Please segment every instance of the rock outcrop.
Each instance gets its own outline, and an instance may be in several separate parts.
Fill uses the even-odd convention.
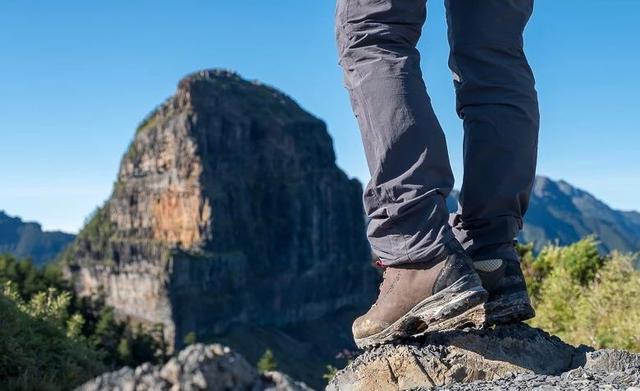
[[[242,356],[219,344],[208,345],[197,344],[189,346],[162,366],[156,366],[146,363],[136,368],[125,367],[117,371],[106,373],[78,387],[75,391],[102,391],[113,390],[160,391],[179,390],[183,391],[198,390],[247,390],[258,391],[262,390],[279,391],[313,391],[306,384],[293,380],[288,376],[276,371],[271,371],[260,374]]]
[[[518,325],[502,326],[482,331],[450,331],[432,335],[424,339],[393,345],[385,345],[365,352],[337,374],[328,386],[328,390],[391,390],[428,389],[449,390],[546,389],[626,389],[633,386],[640,387],[640,355],[623,351],[609,350],[594,351],[584,346],[576,348],[538,329],[522,324]]]
[[[369,305],[376,288],[376,273],[370,266],[370,251],[366,240],[361,198],[361,185],[337,168],[331,139],[323,122],[309,114],[284,94],[268,86],[240,78],[237,74],[220,69],[195,73],[181,80],[176,93],[142,122],[128,151],[124,155],[112,196],[80,232],[77,239],[64,255],[67,275],[74,281],[75,290],[82,296],[103,296],[120,317],[145,325],[162,325],[169,344],[180,347],[186,334],[193,332],[199,341],[223,341],[253,361],[270,347],[287,372],[298,378],[316,377],[341,349],[352,347],[348,325],[355,315]],[[288,353],[279,355],[280,347]]]

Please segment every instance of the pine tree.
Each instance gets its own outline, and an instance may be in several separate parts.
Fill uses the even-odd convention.
[[[277,363],[274,357],[273,352],[269,349],[267,349],[259,360],[257,364],[257,368],[260,373],[276,370],[277,368]]]

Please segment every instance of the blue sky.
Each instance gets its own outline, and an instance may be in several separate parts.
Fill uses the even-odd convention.
[[[76,231],[93,208],[108,197],[121,158],[138,122],[156,105],[174,92],[177,81],[186,74],[202,68],[221,67],[237,70],[243,77],[261,80],[286,92],[312,113],[325,120],[333,138],[339,164],[349,175],[369,180],[359,134],[337,62],[333,31],[334,0],[132,1],[56,1],[0,0],[0,207],[10,214],[42,222],[45,228]],[[541,104],[542,121],[538,172],[588,190],[615,208],[640,210],[640,128],[638,117],[640,105],[640,0],[537,0],[535,13],[526,32],[526,50],[535,73]],[[462,178],[461,161],[462,127],[454,112],[453,89],[447,63],[446,30],[442,0],[430,0],[428,20],[420,44],[427,87],[446,133],[458,188]]]

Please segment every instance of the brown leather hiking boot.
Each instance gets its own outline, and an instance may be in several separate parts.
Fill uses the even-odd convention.
[[[448,246],[452,251],[445,258],[426,263],[392,266],[386,267],[377,301],[367,313],[355,320],[352,329],[356,344],[360,349],[430,332],[467,326],[479,328],[485,323],[483,304],[488,295],[473,267],[470,259],[461,247],[452,244]]]
[[[483,286],[489,293],[489,297],[485,303],[486,321],[486,325],[489,326],[496,324],[515,323],[535,317],[535,312],[531,304],[528,294],[525,280],[518,260],[494,259],[483,259],[481,260],[474,260],[474,267],[481,279]]]

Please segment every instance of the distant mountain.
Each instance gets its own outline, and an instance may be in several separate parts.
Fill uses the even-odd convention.
[[[560,244],[570,243],[590,234],[595,234],[601,242],[602,250],[609,251],[614,249],[626,252],[640,251],[640,214],[636,212],[626,212],[615,210],[585,191],[574,187],[564,181],[554,181],[545,177],[538,177],[535,183],[530,208],[525,220],[525,227],[522,234],[522,240],[529,242],[534,242],[539,246],[545,242],[558,240]]]
[[[619,250],[625,252],[633,252],[640,251],[640,213],[633,211],[621,211],[613,209],[586,191],[576,188],[564,181],[555,181],[543,176],[537,176],[523,230],[518,238],[521,242],[534,243],[534,250],[540,250],[545,244],[558,242],[561,246],[572,243],[588,235],[595,235],[600,242],[600,246],[603,251]],[[454,191],[447,203],[450,210],[455,210],[458,193]]]
[[[58,231],[43,231],[40,224],[33,222],[23,222],[20,218],[8,216],[4,211],[0,211],[0,254],[5,253],[9,253],[21,258],[31,258],[35,264],[41,265],[56,257],[66,245],[74,239],[74,235]]]

